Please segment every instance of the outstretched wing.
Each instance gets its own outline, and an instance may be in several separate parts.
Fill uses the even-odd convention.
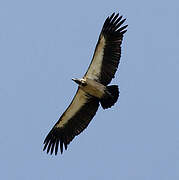
[[[63,148],[64,146],[66,150],[67,149],[67,145],[72,141],[74,137],[81,133],[88,125],[96,113],[97,110],[99,106],[99,101],[97,98],[87,95],[84,91],[79,88],[74,98],[69,106],[49,133],[45,139],[44,143],[44,147],[43,151],[47,149],[47,154],[50,150],[51,155],[55,150],[55,155],[57,154],[58,150],[59,143],[60,143],[60,147],[61,153],[63,152]]]
[[[127,25],[123,26],[121,26],[124,22],[126,19],[122,20],[122,16],[119,17],[119,14],[117,14],[113,13],[110,17],[107,18],[104,24],[101,32],[99,38],[93,57],[92,61],[84,77],[86,77],[97,81],[105,85],[109,84],[114,76],[119,64],[121,55],[121,45],[124,33],[126,32]]]

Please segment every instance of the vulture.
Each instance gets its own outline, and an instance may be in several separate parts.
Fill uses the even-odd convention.
[[[97,112],[99,106],[101,105],[103,109],[109,108],[115,104],[118,98],[119,94],[119,90],[117,85],[108,85],[114,77],[120,61],[121,53],[121,45],[123,38],[124,33],[127,31],[127,25],[123,25],[126,19],[125,19],[117,13],[117,14],[114,13],[106,19],[103,25],[95,50],[93,57],[88,69],[83,78],[72,78],[73,81],[78,84],[78,88],[76,93],[71,103],[66,110],[61,116],[58,121],[54,126],[46,137],[44,141],[44,146],[43,150],[46,150],[48,153],[57,155],[59,147],[62,155],[64,148],[66,151],[68,146],[75,136],[79,135],[88,125]]]

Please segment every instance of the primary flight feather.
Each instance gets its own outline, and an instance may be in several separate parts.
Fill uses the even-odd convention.
[[[114,13],[106,19],[102,28],[95,50],[91,63],[84,77],[80,79],[75,78],[71,79],[78,84],[78,89],[71,103],[55,125],[51,130],[45,139],[44,144],[44,150],[46,150],[52,154],[54,152],[56,156],[58,151],[59,145],[62,154],[64,148],[67,149],[67,147],[74,137],[81,133],[88,125],[96,113],[100,104],[104,110],[105,109],[109,108],[115,104],[118,98],[119,94],[118,86],[116,85],[107,86],[111,81],[114,76],[117,69],[120,61],[121,51],[121,45],[124,33],[126,32],[127,25],[122,26],[126,19],[122,19],[122,16]]]

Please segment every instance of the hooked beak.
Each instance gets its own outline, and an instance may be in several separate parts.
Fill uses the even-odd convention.
[[[72,78],[72,80],[78,84],[80,83],[80,80],[76,78]]]

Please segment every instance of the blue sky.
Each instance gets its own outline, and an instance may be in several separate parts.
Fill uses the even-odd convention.
[[[87,179],[100,180],[117,179],[128,180],[179,180],[179,85],[178,81],[179,73],[179,48],[178,44],[179,22],[179,4],[177,0],[166,1],[158,0],[145,1],[141,0],[131,1],[127,0],[95,1],[86,1],[78,0],[74,1],[18,0],[14,1],[10,0],[5,1],[1,0],[0,5],[0,106],[1,111],[0,116],[1,123],[0,130],[0,159],[1,179],[19,179],[28,180],[35,179],[52,180],[76,179],[80,180]],[[112,109],[103,111],[102,107],[85,131],[75,138],[63,155],[51,156],[42,151],[44,138],[71,101],[77,89],[76,84],[71,81],[71,77],[82,77],[86,71],[92,57],[95,46],[105,18],[115,12],[119,12],[127,18],[128,30],[123,40],[121,64],[112,83],[120,85],[120,97],[118,102]]]

